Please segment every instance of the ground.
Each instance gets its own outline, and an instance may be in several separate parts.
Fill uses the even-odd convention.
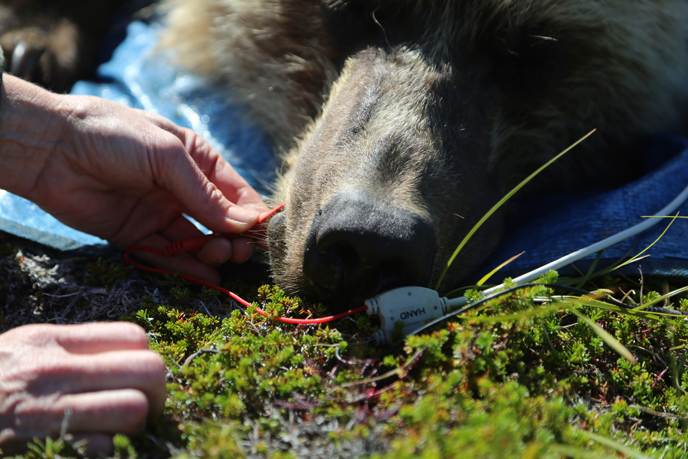
[[[325,308],[289,298],[276,288],[234,280],[226,286],[268,311],[267,319],[215,292],[190,285],[180,279],[144,274],[124,264],[115,251],[109,259],[86,253],[61,253],[3,233],[0,238],[0,330],[32,322],[71,323],[97,320],[131,320],[147,328],[152,348],[164,356],[168,369],[168,400],[164,415],[150,422],[145,433],[135,438],[118,437],[115,457],[369,457],[637,457],[686,458],[688,404],[685,346],[688,330],[685,319],[615,310],[588,298],[551,305],[532,300],[553,293],[544,287],[525,289],[494,301],[423,336],[412,337],[394,348],[376,348],[368,339],[376,321],[363,314],[325,326],[291,326],[275,321],[275,315],[327,314]],[[646,279],[642,290],[636,281],[611,274],[589,281],[586,288],[612,288],[629,294],[624,301],[665,302]],[[25,457],[80,457],[65,441],[38,441]],[[604,331],[628,349],[637,363],[622,358]],[[687,301],[670,298],[666,306],[688,310]]]

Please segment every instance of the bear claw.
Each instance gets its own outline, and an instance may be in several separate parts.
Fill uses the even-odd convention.
[[[25,80],[32,81],[37,67],[39,59],[43,52],[42,50],[39,50],[30,46],[27,40],[21,40],[15,47],[12,53],[11,60],[9,64],[10,73]]]

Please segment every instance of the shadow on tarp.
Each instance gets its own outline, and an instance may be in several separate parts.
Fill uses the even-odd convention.
[[[267,139],[258,128],[245,118],[243,106],[232,102],[231,91],[171,66],[155,48],[159,26],[133,22],[128,26],[126,38],[115,50],[110,61],[100,66],[95,81],[81,81],[74,86],[72,94],[95,95],[163,115],[178,124],[195,130],[220,152],[249,183],[263,193],[267,193],[267,186],[274,178],[277,165]],[[647,148],[648,168],[641,179],[615,190],[592,194],[588,191],[538,197],[520,204],[520,211],[510,221],[505,240],[498,251],[479,273],[484,273],[516,254],[525,251],[523,255],[495,276],[501,280],[506,276],[517,276],[625,229],[641,221],[641,215],[652,215],[673,199],[688,183],[688,139],[670,136],[660,136]],[[86,245],[100,244],[104,241],[68,228],[30,202],[0,191],[0,230],[31,239],[62,250],[70,250]],[[650,257],[639,262],[645,275],[688,278],[688,245],[685,238],[688,221],[677,220],[664,237],[650,251]],[[603,267],[629,254],[635,254],[651,244],[667,225],[663,221],[646,233],[605,250],[599,266]],[[583,271],[594,260],[592,256],[575,264]],[[688,215],[688,204],[681,207],[682,215]],[[626,271],[637,273],[637,266],[630,266]],[[563,274],[576,271],[562,270]]]

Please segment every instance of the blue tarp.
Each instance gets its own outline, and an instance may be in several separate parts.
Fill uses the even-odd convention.
[[[648,159],[645,174],[639,179],[614,190],[592,193],[586,190],[559,195],[551,195],[530,199],[518,206],[519,212],[511,218],[505,239],[497,253],[482,271],[487,272],[513,256],[525,251],[523,255],[503,269],[498,277],[510,276],[515,277],[577,250],[586,247],[644,221],[643,216],[655,215],[688,186],[688,139],[669,135],[655,137],[644,152]],[[638,273],[638,266],[642,267],[643,274],[667,277],[688,277],[688,220],[677,219],[663,237],[644,254],[650,256],[624,271]],[[604,250],[598,267],[606,267],[625,257],[637,254],[652,244],[671,222],[667,218],[643,233]],[[583,272],[595,257],[573,264]],[[688,202],[679,207],[680,215],[688,216]],[[562,271],[572,275],[576,270],[569,269]]]
[[[244,108],[232,102],[231,93],[225,88],[216,86],[203,79],[171,66],[161,51],[155,49],[158,27],[135,21],[128,26],[126,38],[115,50],[110,61],[100,66],[94,81],[80,81],[75,84],[70,93],[81,95],[93,95],[116,101],[128,106],[151,111],[166,117],[181,126],[189,127],[201,135],[232,164],[235,169],[253,186],[261,192],[266,193],[266,184],[273,182],[276,164],[270,145],[260,130],[243,116]],[[68,228],[30,202],[0,190],[0,229],[61,249],[73,249],[84,245],[106,243],[100,239]]]
[[[272,180],[277,166],[266,137],[244,117],[244,108],[232,102],[231,91],[174,67],[156,49],[156,27],[136,22],[129,25],[126,38],[116,49],[110,61],[100,66],[95,81],[77,82],[71,93],[94,95],[117,101],[126,105],[159,113],[180,125],[194,129],[210,142],[253,186],[263,192]],[[521,274],[640,222],[642,215],[652,215],[664,206],[688,184],[688,139],[670,136],[660,136],[647,148],[648,168],[643,178],[616,190],[592,193],[588,190],[556,196],[548,196],[531,200],[519,206],[520,211],[511,219],[506,238],[498,252],[485,266],[483,273],[523,250],[527,252],[501,272],[500,276]],[[32,204],[0,190],[0,229],[34,239],[61,249],[70,249],[85,244],[95,244],[104,242],[66,227]],[[642,261],[643,274],[688,277],[688,244],[685,236],[688,221],[678,220],[663,238],[650,251],[651,257]],[[641,250],[653,242],[667,225],[661,223],[645,234],[605,250],[601,265]],[[688,215],[688,204],[681,208],[682,215]],[[663,163],[657,158],[670,158]]]

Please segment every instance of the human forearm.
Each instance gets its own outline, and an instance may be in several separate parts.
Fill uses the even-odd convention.
[[[30,199],[30,194],[39,178],[50,154],[63,146],[64,122],[56,114],[59,110],[59,96],[32,84],[10,75],[4,75],[0,108],[0,188]]]

